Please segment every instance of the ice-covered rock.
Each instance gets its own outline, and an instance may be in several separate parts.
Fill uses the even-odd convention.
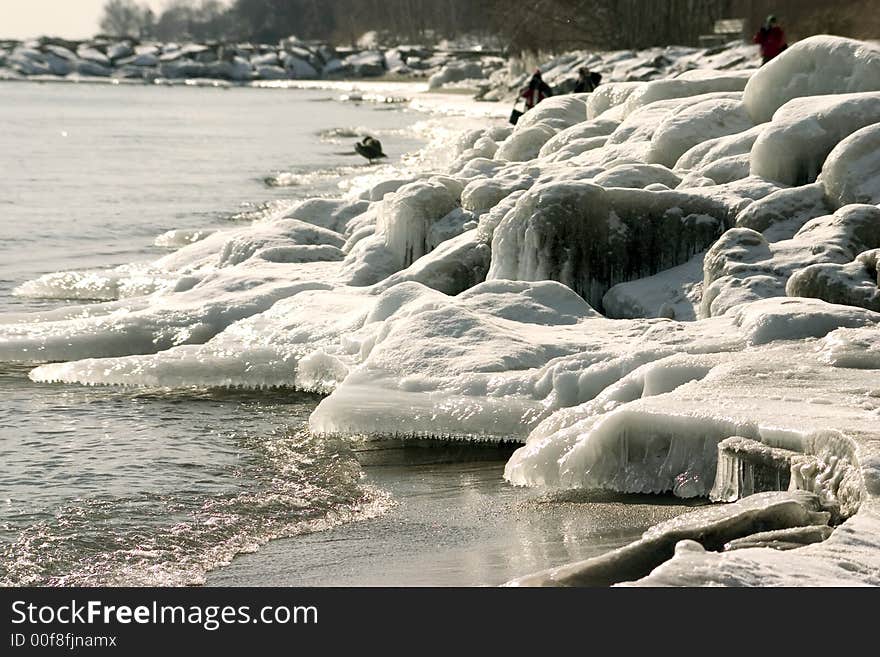
[[[288,72],[284,69],[278,66],[270,65],[262,65],[255,68],[255,73],[258,78],[266,80],[276,80],[288,78]]]
[[[681,155],[674,166],[676,171],[682,173],[686,172],[710,179],[717,183],[725,183],[749,177],[751,163],[750,156],[753,145],[765,128],[764,124],[730,135],[707,139],[695,145]]]
[[[876,327],[880,314],[797,301],[800,315],[788,315],[787,301],[746,305],[756,315],[735,324],[750,343],[767,345],[708,356],[676,356],[651,362],[620,378],[592,401],[557,413],[534,429],[527,442],[508,462],[504,475],[516,484],[610,489],[633,492],[671,492],[684,497],[703,495],[727,482],[717,480],[717,444],[736,435],[775,448],[799,453],[791,462],[792,487],[813,491],[846,517],[856,512],[864,494],[862,475],[856,455],[863,437],[872,435],[878,404],[865,404],[864,389],[877,390],[868,370],[843,370],[825,365],[820,358],[797,341],[774,345],[766,340],[799,340],[810,335],[825,335],[848,316],[865,326]],[[739,477],[739,472],[732,468],[727,475]]]
[[[623,114],[625,118],[640,108],[658,101],[691,97],[718,92],[740,92],[744,90],[752,72],[747,71],[718,73],[715,77],[692,80],[680,78],[654,81],[639,85],[629,92],[623,104]]]
[[[748,115],[742,102],[731,99],[707,100],[706,101],[685,107],[673,113],[660,124],[651,139],[651,146],[647,161],[674,167],[682,155],[690,149],[710,139],[741,133],[753,127],[753,123]]]
[[[683,263],[715,241],[732,221],[730,210],[721,204],[697,195],[677,192],[654,192],[632,189],[606,189],[583,181],[540,185],[523,195],[495,229],[492,245],[492,263],[488,279],[537,280],[558,280],[582,295],[593,306],[600,309],[603,296],[614,284],[647,276]]]
[[[821,340],[818,350],[820,360],[833,366],[847,368],[859,368],[880,370],[880,327],[868,328],[842,328],[832,331]]]
[[[579,122],[572,126],[559,132],[544,144],[538,154],[543,158],[549,156],[576,142],[607,137],[618,127],[620,122],[601,118],[592,120]],[[598,145],[604,145],[605,139],[594,143]]]
[[[850,263],[831,263],[810,265],[794,273],[786,284],[786,293],[790,296],[810,297],[822,299],[831,303],[856,306],[880,312],[880,276],[877,271],[880,264],[880,247],[860,254]]]
[[[826,158],[840,141],[862,128],[880,122],[880,91],[854,94],[844,94],[808,97],[791,100],[774,113],[772,121],[756,140],[751,152],[751,174],[790,185],[801,185],[815,181],[821,171]]]
[[[689,552],[704,552],[708,549],[720,550],[737,538],[758,532],[806,527],[828,528],[829,513],[823,511],[817,497],[804,492],[778,493],[756,495],[735,504],[696,510],[652,527],[638,540],[604,555],[515,579],[508,586],[607,586],[648,576],[654,568],[677,555]]]
[[[117,60],[128,57],[135,53],[131,43],[127,41],[121,41],[108,46],[106,54],[109,59],[114,62]]]
[[[541,124],[551,127],[555,133],[587,120],[587,109],[586,104],[581,98],[571,95],[563,95],[555,96],[546,99],[524,114],[518,122],[514,130],[513,134],[522,129]]]
[[[474,62],[457,63],[444,66],[441,70],[434,74],[429,78],[428,83],[430,89],[436,89],[450,83],[468,80],[484,79],[485,75],[480,65]]]
[[[760,123],[770,120],[779,109],[793,99],[834,94],[846,94],[869,91],[880,91],[880,49],[876,44],[839,37],[820,35],[806,38],[797,42],[754,74],[745,89],[744,102],[755,123]]]
[[[587,118],[591,120],[596,118],[614,108],[622,106],[631,93],[637,89],[640,85],[636,82],[613,82],[609,84],[604,84],[594,91],[587,99]]]
[[[436,229],[447,230],[440,223],[458,208],[458,196],[439,180],[427,180],[414,182],[404,186],[383,202],[377,227],[384,237],[385,246],[391,251],[400,268],[406,267],[438,245],[446,233],[435,233]],[[459,214],[449,221],[456,222],[460,229],[468,219]]]
[[[834,296],[830,291],[834,286],[832,274],[824,275],[826,263],[842,265],[853,261],[857,255],[869,249],[880,248],[880,208],[868,205],[850,205],[840,209],[835,214],[810,220],[790,239],[770,243],[765,236],[751,229],[735,228],[727,232],[709,249],[704,261],[703,297],[701,304],[701,315],[707,317],[723,313],[735,306],[758,299],[785,295],[790,276],[799,276],[790,291],[792,296],[820,296],[823,290],[830,296],[827,300],[838,303],[846,297],[842,289]],[[852,288],[852,294],[867,302],[870,297],[870,287],[876,279],[874,275],[868,282],[869,287],[858,293],[856,282],[838,280],[837,284]],[[801,295],[799,290],[814,292]]]
[[[630,164],[615,166],[596,176],[593,180],[594,184],[604,187],[611,187],[643,189],[651,185],[660,185],[668,189],[674,189],[682,182],[680,177],[664,166],[656,164]]]
[[[836,208],[828,201],[824,185],[818,183],[794,188],[781,189],[773,192],[742,209],[737,217],[736,225],[763,233],[766,239],[770,242],[791,238],[811,219],[831,214]]]
[[[305,59],[292,55],[288,55],[284,61],[284,68],[288,77],[295,79],[312,79],[317,77],[318,73],[314,66]]]
[[[825,160],[820,178],[824,185],[827,195],[839,206],[855,203],[863,203],[880,204],[880,121],[856,131],[838,143]]]
[[[384,57],[381,51],[366,51],[350,55],[343,60],[343,66],[347,68],[357,75],[367,77],[383,75],[386,71]]]
[[[112,63],[107,55],[96,48],[83,43],[77,50],[77,55],[80,59],[97,64],[108,69]]]

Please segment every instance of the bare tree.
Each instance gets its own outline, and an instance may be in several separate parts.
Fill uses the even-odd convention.
[[[103,13],[100,23],[100,28],[103,33],[116,36],[142,36],[148,26],[152,12],[147,8],[142,6],[134,0],[107,0],[103,8]]]

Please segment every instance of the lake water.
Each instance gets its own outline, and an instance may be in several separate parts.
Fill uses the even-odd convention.
[[[300,428],[318,399],[291,392],[262,393],[138,390],[32,384],[25,368],[0,365],[0,582],[8,584],[190,583],[200,581],[209,569],[274,537],[322,527],[382,511],[387,496],[362,483],[360,467],[344,446],[316,443]],[[10,83],[0,84],[0,314],[46,308],[62,302],[13,297],[13,287],[45,273],[68,269],[89,269],[152,259],[165,252],[153,246],[155,237],[169,229],[232,226],[273,204],[313,195],[339,194],[339,183],[379,169],[347,154],[360,131],[380,136],[392,163],[425,142],[413,126],[427,117],[396,106],[339,102],[327,91]],[[282,173],[287,187],[266,184]]]
[[[504,485],[498,458],[486,465],[401,465],[394,461],[364,467],[348,443],[315,440],[303,426],[318,397],[287,391],[156,390],[34,384],[27,378],[28,367],[0,365],[0,585],[195,584],[214,571],[215,583],[298,583],[493,584],[527,571],[583,557],[627,540],[655,521],[683,509],[662,500],[623,507],[619,500],[558,501]],[[329,195],[397,170],[404,154],[422,146],[432,130],[456,128],[456,121],[433,119],[395,104],[342,102],[334,91],[308,90],[0,83],[0,315],[50,308],[66,302],[13,296],[14,287],[51,271],[98,268],[149,260],[165,252],[152,244],[166,230],[232,227],[305,196]],[[390,163],[374,168],[349,154],[357,135],[368,132],[381,138]],[[226,569],[215,569],[280,537],[300,537],[272,544]]]

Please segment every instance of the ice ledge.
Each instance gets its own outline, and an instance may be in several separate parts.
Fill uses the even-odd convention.
[[[513,580],[507,585],[516,586],[606,586],[647,576],[656,567],[670,559],[680,549],[723,549],[726,544],[742,536],[806,526],[826,526],[831,515],[823,510],[818,495],[802,491],[760,493],[730,505],[706,507],[660,524],[650,529],[637,541],[606,554],[583,561],[540,572]]]

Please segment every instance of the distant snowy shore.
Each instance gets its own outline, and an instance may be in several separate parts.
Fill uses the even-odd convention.
[[[69,42],[43,38],[24,42],[0,42],[0,80],[81,81],[212,84],[250,84],[269,87],[319,81],[326,83],[344,80],[375,80],[425,83],[427,90],[462,90],[477,94],[478,99],[490,101],[505,100],[526,82],[535,64],[477,48],[445,49],[409,45],[359,50],[346,49],[289,39],[277,44],[238,44],[162,43],[99,39],[83,42]],[[556,93],[570,93],[576,84],[578,67],[586,66],[610,80],[632,82],[659,79],[703,68],[727,70],[758,65],[756,48],[736,42],[708,49],[683,47],[653,48],[641,51],[617,51],[609,52],[573,51],[539,64]]]
[[[242,83],[255,81],[365,79],[384,77],[399,80],[422,80],[434,87],[446,82],[469,79],[483,80],[506,64],[504,59],[477,49],[443,50],[422,46],[401,46],[393,48],[353,49],[335,48],[327,44],[304,42],[291,38],[276,45],[240,43],[223,44],[138,42],[102,39],[80,42],[43,38],[24,42],[0,42],[0,77],[7,79],[34,78],[102,78],[151,82],[162,80],[206,79]]]
[[[442,145],[448,165],[412,170],[342,199],[310,199],[249,226],[211,233],[154,262],[99,272],[59,272],[27,283],[17,293],[52,298],[106,298],[106,302],[0,319],[0,360],[34,364],[31,379],[96,385],[291,387],[327,394],[309,420],[313,435],[521,442],[504,475],[513,485],[661,493],[725,502],[660,524],[635,543],[599,558],[518,579],[515,584],[880,585],[880,47],[843,38],[819,36],[803,40],[760,69],[753,48],[739,45],[712,52],[670,47],[656,53],[572,54],[545,64],[546,78],[559,86],[584,62],[607,80],[595,93],[555,96],[524,115],[515,127],[494,121]],[[505,98],[520,80],[510,71],[494,89]]]

